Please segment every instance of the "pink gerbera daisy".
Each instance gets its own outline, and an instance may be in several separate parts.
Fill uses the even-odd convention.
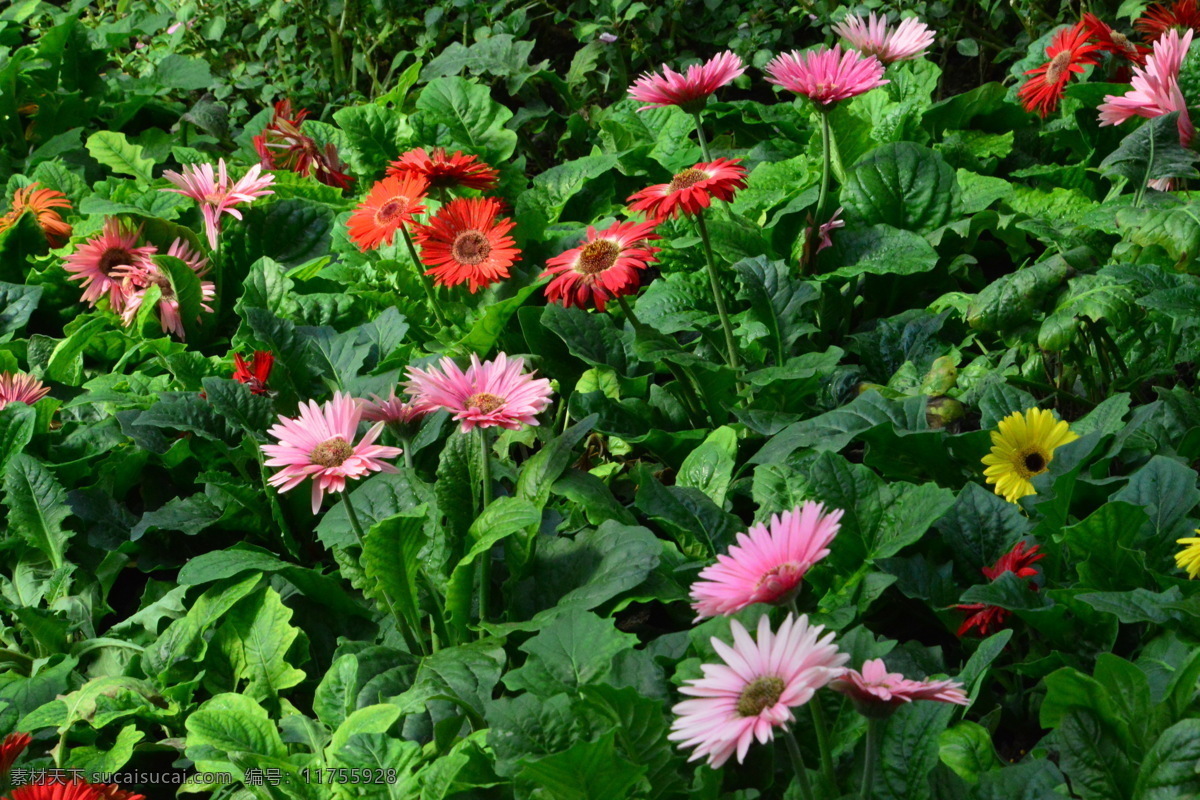
[[[1154,42],[1152,54],[1146,57],[1145,66],[1133,66],[1132,89],[1123,96],[1108,95],[1099,107],[1100,126],[1117,125],[1135,116],[1152,118],[1179,111],[1177,122],[1181,145],[1189,146],[1195,132],[1179,83],[1180,67],[1189,50],[1193,37],[1193,31],[1189,29],[1182,34],[1173,29]]]
[[[495,360],[481,363],[476,355],[471,354],[471,365],[465,373],[449,358],[442,358],[439,367],[426,370],[409,367],[409,380],[406,387],[416,406],[426,411],[442,407],[453,414],[453,419],[461,421],[461,429],[464,434],[476,427],[485,428],[497,426],[516,431],[524,424],[535,426],[539,424],[535,416],[548,406],[552,392],[549,380],[524,373],[524,361],[520,358],[509,358],[501,352]]]
[[[820,638],[824,626],[810,626],[806,615],[796,619],[790,613],[773,635],[767,614],[759,618],[756,642],[736,619],[731,622],[734,646],[712,637],[712,645],[725,664],[702,664],[703,678],[688,680],[679,692],[696,698],[679,703],[671,710],[677,715],[668,738],[683,747],[696,747],[689,760],[706,757],[713,768],[721,767],[735,752],[740,764],[755,737],[763,744],[773,739],[775,729],[794,720],[791,709],[809,702],[816,691],[836,676],[849,657],[832,644],[833,633]]]
[[[678,106],[691,113],[698,112],[711,94],[744,73],[746,68],[740,57],[729,50],[714,57],[704,64],[690,66],[685,74],[677,73],[664,64],[661,73],[648,72],[639,77],[628,90],[631,97],[648,104],[637,110],[644,111],[655,107]]]
[[[133,229],[124,225],[118,218],[106,218],[101,234],[89,239],[64,260],[64,269],[72,275],[67,280],[81,281],[84,291],[81,299],[93,307],[101,297],[107,296],[112,310],[117,313],[123,312],[128,295],[126,286],[119,271],[123,267],[142,268],[153,268],[152,256],[158,251],[154,245],[138,245],[141,229]]]
[[[831,234],[833,230],[845,227],[845,221],[841,219],[841,215],[844,211],[844,207],[839,207],[833,214],[829,220],[819,226],[817,233],[820,240],[817,250],[818,252],[828,247],[832,246]]]
[[[859,16],[848,16],[832,30],[846,40],[855,48],[865,55],[874,55],[884,64],[913,59],[921,56],[934,42],[934,33],[927,25],[913,17],[903,19],[895,29],[889,29],[886,15],[878,15],[871,11],[866,20]]]
[[[4,408],[10,403],[19,402],[28,405],[32,405],[49,393],[49,388],[45,387],[40,380],[28,374],[3,372],[0,376],[0,409]]]
[[[348,394],[338,392],[322,406],[311,400],[300,406],[299,418],[279,417],[280,422],[267,432],[280,443],[262,445],[263,452],[269,457],[264,465],[284,468],[270,477],[268,482],[283,492],[294,488],[308,478],[312,478],[312,509],[314,514],[319,511],[325,492],[338,493],[344,491],[347,478],[357,479],[376,471],[395,473],[396,468],[382,460],[401,455],[401,448],[373,444],[385,425],[381,422],[373,426],[356,445],[355,440],[362,413],[359,403]]]
[[[169,276],[152,260],[149,265],[129,266],[119,268],[115,273],[123,278],[128,295],[122,317],[123,322],[127,327],[133,324],[145,300],[147,290],[152,284],[160,288],[160,298],[156,308],[163,333],[175,333],[183,341],[186,337],[179,302]],[[183,239],[176,239],[168,249],[167,255],[181,260],[201,279],[208,273],[208,260],[202,256]],[[210,302],[215,299],[216,293],[214,282],[201,280],[201,312],[213,313]]]
[[[839,509],[826,513],[823,504],[810,501],[780,515],[772,515],[768,526],[759,524],[736,536],[737,543],[731,546],[727,555],[719,553],[716,563],[702,570],[690,590],[697,619],[732,614],[757,602],[780,604],[794,597],[806,572],[829,553],[828,545],[838,532],[843,511]]]
[[[374,393],[370,395],[372,401],[360,400],[364,420],[399,425],[404,425],[419,419],[428,412],[428,408],[423,408],[409,401],[398,398],[393,390],[385,400]]]
[[[865,661],[861,672],[847,668],[829,684],[831,688],[848,696],[860,713],[870,718],[880,718],[889,716],[899,707],[914,700],[928,700],[963,705],[968,705],[968,698],[962,690],[962,683],[950,680],[911,680],[898,673],[889,673],[882,658]]]
[[[675,175],[669,183],[654,185],[627,198],[632,210],[645,212],[651,220],[658,221],[675,217],[681,212],[693,216],[711,205],[712,199],[731,201],[735,192],[746,187],[745,170],[739,164],[741,159],[730,159],[718,158],[710,163],[699,163]]]
[[[262,168],[260,164],[253,165],[243,177],[231,183],[223,157],[215,173],[211,164],[189,164],[184,167],[182,174],[169,170],[164,171],[163,176],[179,188],[161,190],[183,194],[200,203],[210,249],[216,249],[221,225],[220,215],[228,214],[240,220],[243,216],[234,206],[243,203],[249,203],[259,197],[274,193],[267,188],[274,180],[274,175],[259,175]]]
[[[616,223],[601,232],[590,226],[585,240],[578,246],[547,260],[547,269],[541,277],[554,276],[545,291],[548,300],[565,306],[594,307],[603,312],[609,298],[635,293],[641,284],[639,273],[658,258],[654,255],[661,249],[647,244],[648,240],[661,238],[654,232],[656,222]]]
[[[803,53],[796,51],[778,56],[765,67],[769,82],[809,98],[821,108],[864,93],[890,82],[883,79],[884,65],[874,56],[864,57],[855,50],[842,51],[839,44],[830,49],[813,50]]]

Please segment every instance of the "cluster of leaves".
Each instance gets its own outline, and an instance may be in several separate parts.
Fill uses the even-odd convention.
[[[829,557],[810,573],[798,601],[858,664],[875,656],[912,677],[945,672],[965,682],[970,708],[914,703],[888,720],[878,764],[860,759],[865,723],[839,695],[822,695],[840,775],[875,769],[878,798],[1169,798],[1196,794],[1200,595],[1172,563],[1176,539],[1195,528],[1200,407],[1196,400],[1200,231],[1194,197],[1134,191],[1161,166],[1170,118],[1128,133],[1095,127],[1095,86],[1072,89],[1061,120],[1041,128],[997,82],[937,101],[940,69],[930,61],[892,66],[888,84],[832,111],[836,174],[846,223],[806,276],[796,269],[821,170],[819,124],[806,105],[747,99],[709,104],[714,154],[744,158],[749,186],[708,218],[746,369],[726,367],[697,233],[686,220],[663,224],[661,271],[636,298],[638,329],[620,315],[546,305],[536,278],[546,260],[621,213],[626,196],[699,161],[689,114],[576,94],[548,69],[488,71],[477,41],[394,72],[377,101],[346,104],[304,129],[336,145],[364,186],[405,148],[433,145],[468,151],[498,167],[524,257],[511,279],[476,294],[442,292],[451,325],[433,325],[402,244],[364,255],[346,239],[352,197],[289,173],[223,231],[215,310],[177,343],[147,318],[126,329],[112,312],[84,308],[61,258],[115,215],[164,240],[199,229],[199,213],[160,178],[162,169],[222,156],[250,165],[263,118],[221,132],[170,92],[210,78],[207,60],[148,48],[152,73],[101,72],[97,42],[129,33],[68,18],[8,55],[5,78],[40,105],[32,133],[24,116],[3,113],[8,193],[34,181],[71,199],[75,243],[51,252],[30,214],[0,234],[0,371],[31,371],[53,390],[45,400],[1,408],[0,727],[36,735],[27,764],[104,771],[182,767],[235,774],[235,786],[189,786],[219,798],[789,798],[789,772],[761,747],[746,770],[694,768],[665,739],[677,686],[715,658],[709,637],[729,638],[727,619],[692,626],[688,585],[748,524],[812,498],[847,512]],[[394,388],[406,367],[441,355],[526,354],[558,392],[540,427],[504,434],[493,443],[499,498],[482,508],[478,454],[442,412],[426,418],[407,446],[413,465],[354,484],[352,498],[368,534],[358,543],[342,507],[313,516],[306,496],[269,489],[259,449],[274,418],[337,389],[362,397]],[[998,420],[1035,405],[1055,408],[1081,438],[1061,448],[1020,507],[984,486],[980,462]],[[1011,574],[988,582],[980,571],[1024,538],[1042,545],[1037,591]],[[229,380],[231,351],[273,351],[270,396]],[[1011,627],[983,640],[955,636],[968,602],[1009,610]],[[476,623],[471,581],[482,559],[493,561],[497,613]],[[519,136],[539,113],[566,131],[534,165]],[[394,782],[318,784],[312,776],[343,768],[380,770]],[[437,652],[414,652],[402,631],[414,623],[437,635]],[[34,4],[16,5],[4,20],[50,19]],[[525,86],[556,93],[558,105],[526,103]],[[288,780],[258,786],[246,771],[273,769]],[[105,129],[90,133],[54,119],[87,119]],[[817,745],[803,721],[795,728],[806,753]],[[585,58],[578,80],[596,79]]]

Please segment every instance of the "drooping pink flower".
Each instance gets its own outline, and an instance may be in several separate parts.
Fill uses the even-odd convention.
[[[695,747],[688,761],[706,757],[713,768],[721,767],[735,752],[740,764],[754,739],[764,744],[774,738],[774,729],[794,720],[792,709],[808,702],[816,691],[836,676],[849,657],[832,644],[832,632],[821,638],[824,626],[809,626],[808,617],[787,615],[777,633],[772,633],[768,615],[759,618],[756,642],[736,619],[731,622],[733,647],[715,637],[710,642],[725,664],[702,664],[703,677],[687,681],[679,692],[694,697],[672,707],[676,716],[668,738],[685,748]]]
[[[894,29],[889,27],[886,14],[877,15],[871,11],[866,20],[859,16],[849,16],[833,27],[833,31],[849,42],[852,46],[865,55],[874,55],[884,64],[913,59],[921,56],[934,43],[935,35],[929,27],[915,17],[904,18]]]
[[[736,191],[746,188],[746,171],[740,164],[740,159],[717,158],[713,162],[699,163],[674,175],[669,183],[654,185],[636,193],[627,199],[631,210],[645,212],[650,221],[660,221],[672,218],[679,214],[694,215],[709,207],[713,199],[731,201]]]
[[[148,288],[157,284],[161,293],[156,308],[163,333],[173,333],[184,341],[186,337],[179,300],[169,276],[158,264],[151,260],[148,264],[118,267],[113,274],[122,277],[127,296],[122,316],[123,324],[128,327],[133,324],[144,302]],[[208,259],[202,256],[183,239],[177,238],[168,249],[167,255],[180,259],[201,279],[209,272]],[[200,310],[211,314],[213,310],[209,303],[217,297],[214,282],[201,280]]]
[[[524,361],[520,358],[509,358],[501,352],[494,361],[480,362],[477,355],[471,354],[471,365],[465,373],[449,358],[442,358],[438,367],[425,370],[409,367],[406,387],[416,406],[426,411],[441,407],[450,412],[455,420],[461,421],[461,429],[464,434],[476,427],[485,428],[497,426],[516,431],[523,425],[538,426],[536,416],[548,406],[552,392],[549,380],[524,373]]]
[[[32,405],[49,393],[49,388],[44,386],[40,380],[28,374],[3,372],[0,376],[0,409],[4,408],[10,403],[19,402],[28,405]]]
[[[780,515],[772,515],[768,526],[760,523],[739,534],[727,554],[718,554],[716,563],[703,569],[691,589],[692,606],[697,612],[697,619],[731,614],[756,603],[784,603],[794,596],[809,569],[829,553],[828,545],[838,532],[843,511],[839,509],[827,513],[823,504],[810,501]]]
[[[1100,126],[1117,125],[1135,116],[1152,118],[1179,111],[1177,122],[1181,145],[1189,146],[1196,132],[1188,112],[1187,105],[1179,86],[1180,67],[1189,50],[1194,32],[1190,29],[1181,34],[1173,28],[1153,43],[1153,51],[1147,58],[1144,66],[1134,65],[1130,91],[1122,96],[1108,95],[1099,107]]]
[[[274,181],[274,175],[260,175],[262,168],[260,164],[253,165],[243,177],[234,182],[230,180],[223,157],[215,173],[211,164],[187,164],[181,173],[165,170],[162,176],[179,188],[161,190],[182,194],[191,198],[200,204],[210,248],[216,250],[221,224],[220,215],[228,214],[239,220],[243,217],[235,205],[251,202],[258,197],[273,194],[267,187]]]
[[[123,312],[128,295],[126,286],[120,274],[120,267],[153,268],[152,256],[158,251],[154,245],[138,245],[141,229],[128,227],[118,218],[110,217],[105,220],[101,234],[87,240],[65,259],[63,268],[71,274],[68,280],[82,282],[83,294],[81,299],[93,307],[101,297],[108,297],[111,309],[118,314]]]
[[[882,658],[865,661],[861,672],[847,668],[829,684],[830,688],[842,693],[850,698],[860,713],[871,718],[880,718],[889,716],[901,705],[917,700],[928,700],[963,705],[968,705],[968,698],[962,690],[962,684],[952,680],[911,680],[898,673],[889,673]]]
[[[816,234],[820,237],[820,242],[816,252],[819,252],[828,247],[832,246],[831,231],[845,227],[845,222],[840,218],[844,208],[840,206],[834,213],[828,221],[820,225]]]
[[[428,409],[422,408],[410,401],[398,398],[393,390],[386,399],[382,398],[375,394],[370,394],[371,400],[359,400],[361,405],[364,419],[368,421],[404,425],[419,419],[427,413]]]
[[[262,445],[263,453],[270,457],[264,462],[266,466],[284,468],[270,477],[268,483],[285,493],[309,478],[312,478],[312,509],[314,514],[319,511],[325,492],[338,493],[345,490],[347,479],[357,479],[376,471],[396,473],[395,467],[382,460],[401,455],[402,449],[374,444],[384,426],[382,422],[375,424],[356,444],[357,430],[363,414],[359,403],[348,394],[338,392],[322,406],[313,401],[301,404],[298,418],[279,417],[280,422],[267,432],[280,443]]]
[[[883,79],[884,65],[874,56],[864,57],[854,49],[842,51],[839,44],[830,49],[811,50],[804,53],[797,51],[777,56],[765,68],[769,82],[809,98],[821,108],[861,94],[890,82]]]
[[[548,300],[569,307],[594,308],[604,312],[608,299],[635,293],[641,284],[640,273],[657,260],[656,253],[661,249],[647,243],[661,237],[655,232],[656,222],[641,222],[618,222],[601,232],[589,226],[586,238],[580,245],[547,260],[547,268],[542,277],[554,276],[544,291]]]
[[[691,113],[699,111],[710,95],[745,72],[746,66],[740,58],[731,51],[725,51],[701,65],[690,66],[685,73],[675,72],[664,64],[661,73],[647,72],[640,76],[628,90],[631,97],[647,104],[637,110],[642,111],[657,107],[678,106]]]

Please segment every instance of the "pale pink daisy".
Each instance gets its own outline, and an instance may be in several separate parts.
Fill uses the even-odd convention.
[[[849,16],[833,27],[833,31],[849,42],[852,46],[865,55],[874,55],[885,65],[899,61],[910,60],[921,56],[934,43],[935,35],[929,27],[915,17],[904,18],[894,29],[889,27],[886,14],[877,15],[872,11],[865,20],[859,16]]]
[[[817,249],[817,253],[828,247],[832,246],[831,231],[845,227],[845,222],[840,218],[844,208],[840,206],[834,213],[829,220],[819,226],[817,233],[820,238],[820,242]]]
[[[244,176],[235,182],[231,182],[223,157],[215,173],[212,164],[189,164],[184,167],[183,174],[168,170],[162,176],[180,188],[160,190],[183,194],[200,203],[210,249],[216,249],[221,225],[220,215],[228,214],[240,220],[242,216],[240,211],[232,206],[251,202],[256,198],[274,193],[266,188],[275,180],[273,175],[260,175],[262,165],[256,164],[250,168]]]
[[[637,110],[644,111],[655,107],[678,106],[691,113],[699,112],[709,96],[745,72],[746,66],[738,55],[729,50],[714,57],[702,65],[692,65],[682,74],[674,71],[664,64],[661,73],[648,72],[638,77],[628,91],[631,97],[648,104]]]
[[[968,698],[962,690],[962,684],[952,680],[911,680],[898,673],[889,673],[882,658],[865,661],[861,672],[847,668],[829,684],[831,688],[848,696],[862,715],[872,718],[887,717],[903,704],[918,700],[928,700],[963,705],[968,705]]]
[[[267,482],[285,492],[291,490],[308,478],[312,478],[312,512],[319,512],[325,492],[338,493],[345,491],[347,479],[356,479],[377,471],[395,473],[397,469],[383,460],[401,455],[401,448],[373,444],[385,426],[380,422],[371,427],[359,442],[355,443],[362,410],[358,402],[348,394],[338,392],[322,406],[311,400],[301,405],[299,418],[279,417],[280,423],[271,427],[268,433],[280,443],[262,445],[262,450],[269,458],[264,462],[266,466],[284,467],[269,478]]]
[[[65,259],[63,268],[71,274],[68,280],[81,281],[84,291],[81,299],[93,307],[101,297],[108,297],[111,309],[117,313],[122,313],[129,294],[121,275],[121,268],[127,267],[140,268],[153,267],[152,256],[158,251],[154,245],[137,245],[142,228],[132,229],[117,218],[106,218],[100,234],[87,240]]]
[[[696,698],[677,703],[672,710],[677,717],[667,738],[684,747],[696,747],[688,761],[706,757],[710,766],[720,768],[735,752],[741,764],[754,738],[764,744],[774,738],[774,729],[793,721],[792,708],[808,703],[816,691],[838,674],[849,657],[832,644],[832,632],[820,639],[824,626],[810,626],[806,615],[797,619],[789,614],[773,635],[767,614],[759,618],[756,642],[736,619],[730,622],[734,641],[733,647],[714,637],[710,642],[725,664],[702,664],[703,677],[687,681],[679,692]]]
[[[739,534],[727,554],[718,554],[717,563],[704,568],[691,588],[691,596],[698,619],[732,614],[755,603],[785,604],[798,592],[802,579],[811,567],[830,553],[828,546],[839,530],[843,511],[839,509],[827,513],[823,504],[810,501],[780,515],[772,515],[768,526],[760,523]]]
[[[393,390],[386,399],[374,394],[370,395],[371,401],[359,399],[363,414],[363,419],[373,422],[381,422],[402,425],[415,421],[425,415],[428,410],[420,407],[409,401],[398,398]]]
[[[40,380],[28,374],[3,372],[0,376],[0,409],[4,408],[10,403],[20,402],[28,405],[32,405],[47,395],[51,389],[44,386]]]
[[[1147,58],[1144,66],[1134,65],[1130,91],[1122,96],[1108,95],[1099,107],[1100,126],[1118,125],[1135,116],[1153,118],[1176,111],[1180,112],[1177,122],[1181,145],[1189,146],[1196,132],[1179,85],[1180,66],[1188,53],[1194,32],[1189,29],[1182,33],[1173,29],[1153,43],[1153,51]]]
[[[127,297],[122,319],[125,327],[133,324],[145,300],[147,290],[152,284],[160,288],[160,298],[156,308],[163,333],[175,333],[182,340],[186,339],[185,328],[180,311],[180,305],[169,276],[152,260],[149,265],[130,266],[122,267],[115,273],[123,278]],[[201,279],[208,273],[208,260],[202,256],[184,240],[177,238],[168,249],[167,255],[180,259]],[[213,310],[209,304],[216,296],[215,285],[210,281],[201,280],[200,310],[211,314]]]
[[[864,57],[855,50],[842,51],[839,44],[830,49],[811,50],[804,53],[797,51],[777,56],[765,68],[769,82],[809,98],[819,106],[827,106],[864,93],[890,82],[883,79],[884,65],[874,56]]]
[[[461,424],[462,433],[467,433],[476,427],[485,428],[498,426],[517,431],[523,424],[538,426],[536,416],[549,405],[552,392],[549,380],[524,373],[523,358],[509,358],[501,352],[494,361],[480,362],[477,355],[471,354],[471,365],[465,373],[449,358],[441,359],[439,367],[426,370],[409,367],[406,387],[416,406],[426,411],[438,408],[447,409]]]

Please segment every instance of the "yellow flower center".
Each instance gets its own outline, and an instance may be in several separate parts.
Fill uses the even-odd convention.
[[[452,248],[453,257],[460,263],[474,266],[488,258],[492,249],[489,241],[480,231],[470,230],[458,234],[453,243]]]
[[[1068,69],[1072,58],[1072,52],[1068,50],[1059,53],[1052,59],[1045,74],[1045,78],[1046,82],[1052,84],[1057,83]]]
[[[586,275],[596,274],[608,270],[615,264],[620,252],[619,244],[607,239],[600,239],[589,243],[583,247],[576,265],[576,271]]]
[[[341,466],[354,452],[350,443],[340,438],[334,438],[317,445],[313,450],[310,457],[312,463],[328,468]]]
[[[1019,453],[1013,462],[1018,474],[1022,479],[1027,480],[1035,476],[1046,472],[1052,456],[1040,447],[1033,446]]]
[[[495,411],[505,403],[504,399],[493,394],[481,392],[470,396],[465,402],[467,408],[471,408],[478,409],[480,413],[489,414]]]
[[[736,708],[739,715],[743,717],[752,717],[757,716],[764,710],[773,706],[777,703],[785,688],[785,683],[781,678],[774,676],[765,676],[757,679],[745,688],[739,698]]]
[[[693,186],[705,180],[709,179],[710,174],[702,170],[694,168],[689,168],[675,175],[674,176],[668,187],[669,192],[676,192]]]

